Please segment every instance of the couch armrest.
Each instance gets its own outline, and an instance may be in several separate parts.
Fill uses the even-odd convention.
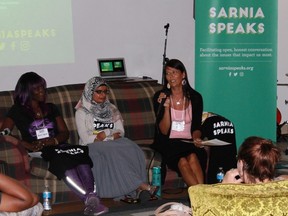
[[[1,136],[0,139],[0,156],[1,160],[5,162],[7,165],[7,175],[8,175],[19,180],[27,179],[26,178],[27,172],[28,174],[30,170],[29,161],[29,157],[27,152],[24,147],[19,144],[19,140],[15,138],[12,136]]]
[[[193,216],[200,216],[207,214],[216,216],[229,215],[239,215],[244,216],[253,215],[257,216],[280,215],[286,215],[288,211],[288,181],[277,181],[273,182],[254,184],[215,184],[207,185],[201,184],[189,187],[188,190],[192,208]]]

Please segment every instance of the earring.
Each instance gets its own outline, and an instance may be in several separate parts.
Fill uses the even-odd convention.
[[[182,83],[183,86],[187,84],[187,81],[184,79],[183,78]]]
[[[171,84],[167,83],[167,89],[170,89],[170,85]]]

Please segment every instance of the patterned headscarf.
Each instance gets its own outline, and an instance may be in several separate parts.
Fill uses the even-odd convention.
[[[90,79],[89,79],[85,86],[82,96],[75,108],[77,109],[82,107],[87,113],[91,114],[95,117],[100,121],[105,123],[106,122],[111,122],[114,109],[113,111],[111,108],[111,104],[107,97],[106,101],[102,103],[97,103],[93,100],[93,96],[94,92],[99,86],[104,85],[108,86],[106,82],[103,78],[99,77],[94,77]]]

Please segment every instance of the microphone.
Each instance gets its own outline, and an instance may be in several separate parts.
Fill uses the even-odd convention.
[[[168,29],[170,25],[168,22],[164,27],[166,29]]]
[[[166,90],[162,90],[162,94],[163,92],[166,96],[166,98],[163,98],[158,108],[157,113],[157,117],[159,115],[160,111],[164,105],[165,102],[167,98],[170,94],[170,92],[167,88]]]
[[[163,90],[162,92],[166,95],[166,98],[163,98],[159,106],[162,107],[164,104],[167,98],[170,94],[171,93],[167,90]]]
[[[5,128],[4,130],[0,132],[0,136],[5,136],[10,134],[11,132],[9,128]]]

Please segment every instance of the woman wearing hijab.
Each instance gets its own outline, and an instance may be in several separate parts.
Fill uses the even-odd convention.
[[[125,197],[124,201],[131,202],[139,199],[141,202],[149,200],[156,192],[158,188],[147,184],[146,167],[145,157],[144,153],[138,145],[124,136],[123,120],[120,112],[109,100],[107,96],[109,93],[109,87],[103,78],[97,77],[92,77],[86,84],[81,98],[79,102],[76,106],[76,112],[75,116],[77,128],[80,139],[79,145],[88,145],[89,153],[94,165],[92,169],[95,180],[98,195],[103,198],[121,198]]]

